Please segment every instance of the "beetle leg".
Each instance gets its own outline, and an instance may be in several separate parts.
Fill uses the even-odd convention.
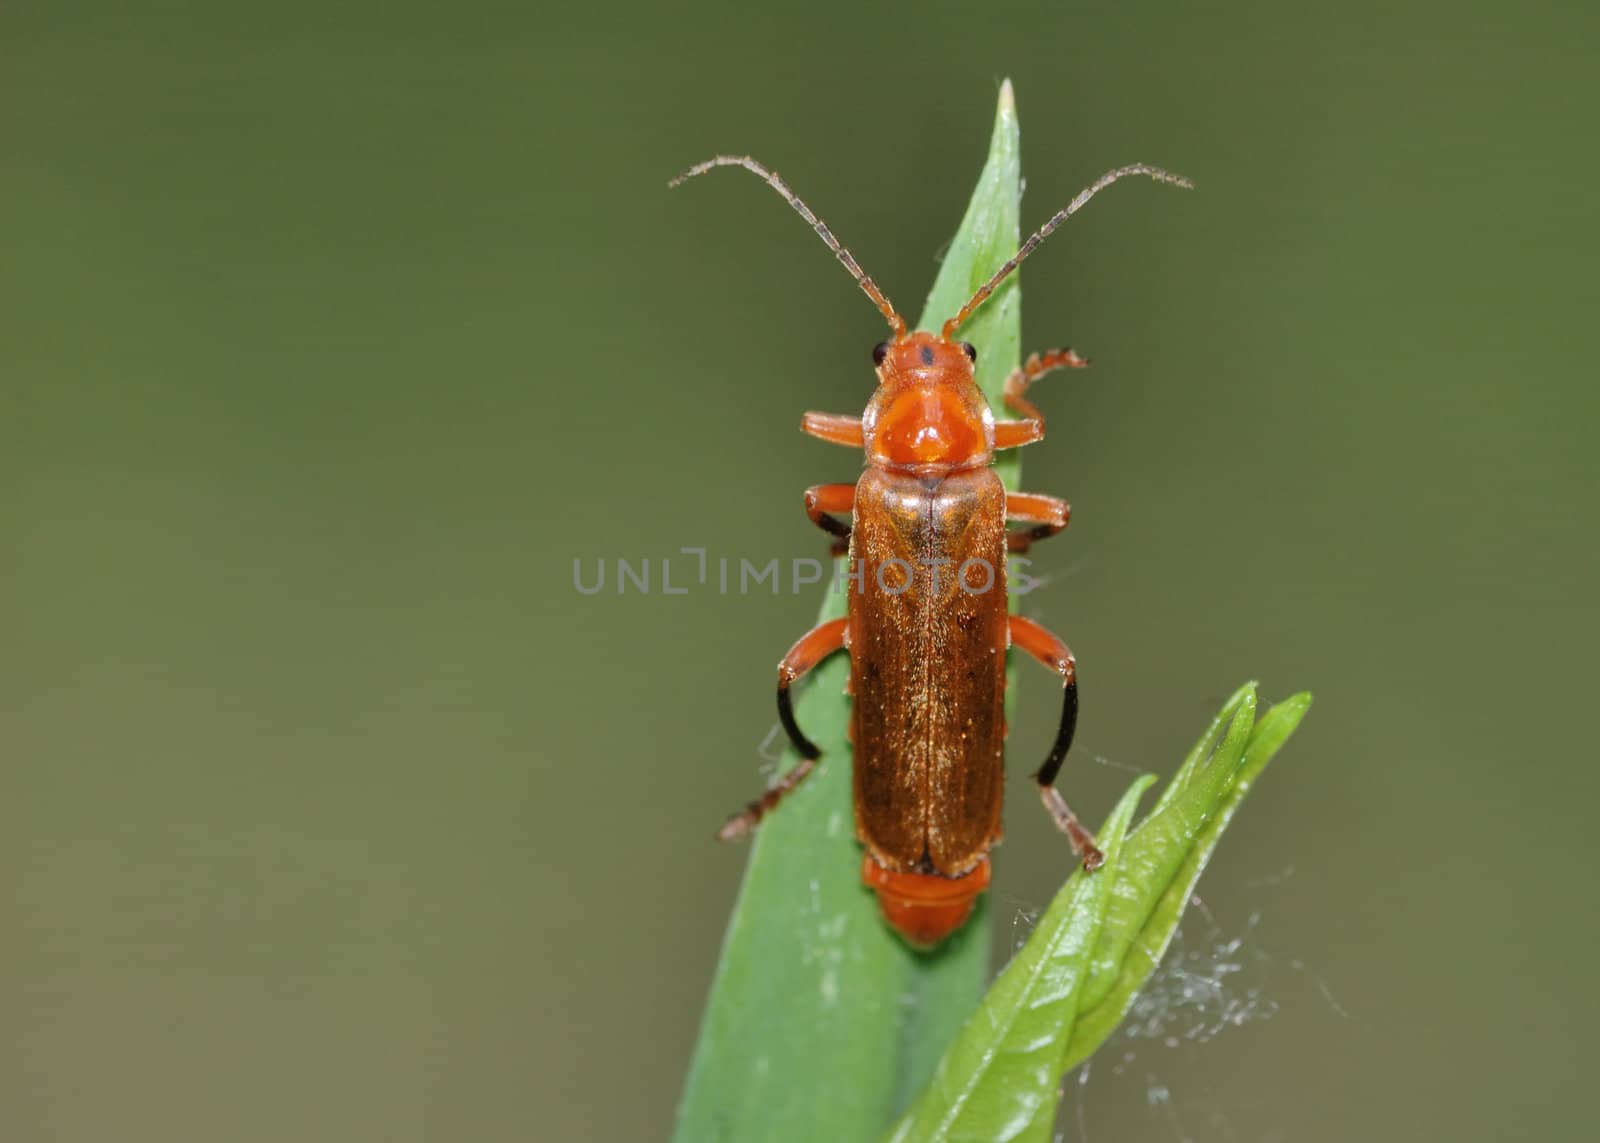
[[[1104,863],[1104,857],[1089,831],[1082,825],[1053,784],[1073,739],[1077,712],[1075,661],[1071,651],[1063,641],[1039,624],[1020,616],[1012,616],[1008,622],[1012,643],[1061,676],[1064,689],[1063,710],[1056,740],[1047,759],[1035,776],[1042,801],[1058,826],[1068,837],[1087,870],[1097,869]]]
[[[1020,553],[1028,551],[1033,542],[1055,535],[1067,526],[1071,513],[1070,505],[1064,500],[1041,494],[1006,492],[1006,519],[1037,525],[1031,528],[1007,533],[1008,547],[1011,552]]]
[[[1043,438],[1043,422],[1024,421],[996,421],[994,428],[994,446],[996,450],[1014,448],[1037,442]]]
[[[1042,439],[1045,431],[1043,415],[1026,397],[1032,384],[1047,373],[1060,368],[1086,368],[1090,363],[1069,348],[1049,351],[1043,354],[1031,354],[1023,365],[1008,376],[1003,391],[1005,406],[1023,417],[1022,421],[997,422],[995,426],[995,448],[1015,447]]]
[[[840,618],[819,624],[798,640],[781,662],[778,669],[777,704],[781,723],[801,757],[800,761],[758,798],[728,820],[717,833],[719,840],[727,841],[744,836],[751,832],[765,814],[769,812],[811,772],[822,751],[800,731],[795,721],[789,691],[792,683],[815,667],[820,661],[845,645],[847,619]]]
[[[851,526],[838,520],[829,513],[853,514],[856,487],[852,484],[826,484],[809,487],[804,494],[805,507],[809,518],[818,526],[835,538],[831,551],[834,556],[844,554],[848,549],[848,540],[851,533]]]
[[[827,442],[857,448],[864,448],[864,437],[861,419],[853,416],[809,411],[803,415],[802,431]]]

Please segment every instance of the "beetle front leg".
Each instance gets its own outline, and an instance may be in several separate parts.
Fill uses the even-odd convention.
[[[1071,508],[1066,501],[1043,494],[1017,493],[1007,492],[1006,497],[1006,519],[1037,525],[1028,529],[1007,533],[1008,549],[1015,554],[1029,551],[1033,542],[1055,535],[1064,529],[1070,520]]]
[[[1003,396],[1006,407],[1022,416],[1024,420],[997,422],[995,426],[995,448],[1009,448],[1035,442],[1043,438],[1045,431],[1043,414],[1026,398],[1032,384],[1051,371],[1061,368],[1085,368],[1091,363],[1068,348],[1030,355],[1024,364],[1009,375],[1004,385]]]
[[[864,448],[864,433],[861,417],[808,411],[802,416],[802,432],[827,442],[855,448]]]
[[[726,841],[745,836],[751,832],[766,813],[771,812],[813,769],[822,752],[800,730],[795,720],[790,695],[790,686],[829,655],[847,644],[847,618],[840,618],[819,624],[796,642],[778,667],[777,703],[780,721],[801,757],[800,761],[765,792],[742,811],[730,817],[717,833],[718,840]]]
[[[1073,740],[1077,711],[1075,660],[1070,649],[1063,641],[1039,624],[1020,616],[1013,616],[1008,620],[1011,642],[1062,677],[1064,692],[1063,710],[1056,740],[1047,759],[1035,776],[1041,799],[1058,826],[1068,837],[1086,870],[1093,871],[1104,863],[1104,855],[1098,848],[1092,835],[1079,821],[1053,783]]]
[[[808,517],[820,528],[835,538],[830,552],[835,556],[844,554],[848,549],[851,526],[838,520],[831,513],[849,515],[853,513],[855,498],[855,484],[826,484],[809,487],[804,494],[804,503]]]

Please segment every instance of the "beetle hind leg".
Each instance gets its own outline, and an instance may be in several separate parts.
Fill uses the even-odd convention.
[[[1048,757],[1034,777],[1044,806],[1082,860],[1085,869],[1092,871],[1104,864],[1104,857],[1089,830],[1083,826],[1054,784],[1074,737],[1078,703],[1074,656],[1065,643],[1039,624],[1020,616],[1011,616],[1010,634],[1013,644],[1059,675],[1063,683],[1063,708],[1057,736]]]
[[[807,673],[823,659],[846,645],[846,619],[840,618],[819,624],[796,642],[780,664],[778,670],[777,703],[780,721],[801,758],[799,762],[743,810],[730,817],[717,833],[718,840],[728,841],[747,836],[766,814],[770,812],[812,772],[822,751],[803,734],[795,720],[790,693],[791,684]]]

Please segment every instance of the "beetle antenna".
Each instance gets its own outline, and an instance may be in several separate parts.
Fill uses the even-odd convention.
[[[693,166],[668,182],[669,189],[717,167],[730,166],[742,167],[763,179],[776,190],[815,231],[836,256],[889,322],[896,340],[904,339],[906,324],[871,277],[866,275],[851,253],[843,247],[829,229],[788,186],[777,173],[769,170],[751,157],[719,155]]]
[[[1189,179],[1154,166],[1140,163],[1113,169],[1079,192],[1069,204],[1050,219],[1024,242],[1016,254],[1001,267],[943,327],[941,337],[946,340],[984,303],[1007,276],[1062,223],[1081,208],[1101,190],[1124,177],[1134,175],[1147,175],[1157,181],[1192,190],[1194,185]]]

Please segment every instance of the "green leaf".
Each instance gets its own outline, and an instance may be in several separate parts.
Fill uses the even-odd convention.
[[[952,1140],[1007,1140],[1016,1138],[1052,1107],[1060,1074],[1061,1038],[1075,1020],[1081,987],[1106,909],[1111,878],[1104,874],[1118,865],[1123,838],[1140,796],[1155,779],[1149,775],[1130,787],[1098,836],[1107,860],[1099,874],[1074,873],[1050,905],[1031,938],[991,987],[982,1007],[966,1024],[941,1061],[930,1086],[892,1133],[892,1142]]]
[[[1248,684],[1233,695],[1181,765],[1150,815],[1124,838],[1123,830],[1150,778],[1142,778],[1131,787],[1102,831],[1108,861],[1093,875],[1074,873],[1022,950],[997,981],[939,1065],[935,1079],[890,1136],[891,1140],[1048,1140],[1052,1133],[1062,1074],[1088,1057],[1114,1030],[1166,950],[1201,872],[1246,792],[1306,714],[1311,696],[1301,693],[1273,707],[1257,723],[1255,685]]]
[[[964,928],[931,954],[912,951],[880,919],[875,900],[860,884],[861,849],[855,840],[848,741],[847,658],[839,654],[820,666],[798,695],[797,718],[824,753],[820,767],[759,828],[728,929],[677,1118],[678,1140],[862,1140],[875,1138],[927,1081],[942,1050],[981,996],[990,960],[988,909],[983,899]],[[987,163],[930,296],[919,327],[937,330],[1018,247],[1020,179],[1018,126],[1009,83],[1002,88]],[[963,336],[979,349],[978,380],[997,408],[1004,376],[1020,362],[1020,294],[1015,275],[964,328]],[[845,596],[829,592],[820,611],[823,620],[844,614]],[[1010,488],[1016,485],[1015,457],[1001,471]]]
[[[1117,921],[1134,931],[1130,941],[1108,921],[1086,993],[1084,1011],[1063,1062],[1063,1071],[1086,1060],[1122,1021],[1141,987],[1164,955],[1197,883],[1222,834],[1254,782],[1302,720],[1311,705],[1312,695],[1303,691],[1273,706],[1251,729],[1240,760],[1233,764],[1231,775],[1201,814],[1198,802],[1209,795],[1194,793],[1212,786],[1192,780],[1204,764],[1204,736],[1187,766],[1182,791],[1176,778],[1156,810],[1135,832],[1125,846],[1124,870],[1170,868],[1175,853],[1182,857],[1153,904],[1144,910],[1152,886],[1141,883],[1118,884],[1112,899],[1131,903]],[[1173,832],[1162,816],[1168,813],[1188,823],[1198,822],[1192,833]],[[1212,756],[1209,765],[1219,773],[1229,763],[1226,744]],[[1231,701],[1243,705],[1245,690]],[[1122,948],[1120,958],[1114,952],[1113,941]],[[1135,931],[1131,921],[1143,914]],[[1253,706],[1253,686],[1247,689]]]
[[[1107,928],[1091,962],[1092,975],[1084,998],[1085,1011],[1092,1010],[1110,993],[1131,947],[1182,864],[1200,830],[1233,780],[1253,725],[1256,702],[1254,683],[1236,692],[1173,779],[1154,812],[1140,824],[1117,877]]]

